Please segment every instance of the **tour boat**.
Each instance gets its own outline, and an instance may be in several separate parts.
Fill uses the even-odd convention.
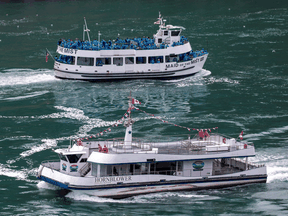
[[[140,102],[130,97],[128,110],[120,120],[115,122],[112,126],[97,134],[72,140],[68,148],[52,150],[59,156],[59,160],[55,161],[48,160],[41,163],[37,175],[38,179],[68,190],[81,190],[89,194],[96,196],[116,199],[151,193],[178,191],[187,191],[227,187],[255,183],[265,183],[267,179],[267,171],[265,165],[253,164],[247,160],[255,155],[254,144],[243,142],[242,132],[237,139],[228,137],[218,133],[218,128],[199,129],[186,127],[171,123],[134,106]],[[147,142],[132,136],[132,126],[134,122],[131,116],[131,112],[141,112],[167,124],[185,129],[189,134],[186,139],[176,140],[171,136],[167,142],[164,138],[157,142],[153,141]],[[126,127],[125,137],[102,140],[98,138],[109,132],[121,123]]]
[[[181,35],[182,31],[186,29],[181,26],[166,25],[165,21],[159,12],[159,19],[153,24],[159,24],[159,29],[152,38],[146,37],[141,38],[123,39],[118,38],[112,41],[100,40],[100,32],[98,32],[98,40],[90,40],[89,31],[84,17],[85,24],[83,27],[83,40],[75,39],[74,41],[70,39],[62,39],[58,41],[57,54],[54,59],[54,65],[55,77],[63,79],[73,79],[91,81],[104,81],[134,79],[170,79],[181,78],[193,75],[201,70],[208,56],[208,52],[204,49],[198,50],[192,50],[190,43],[187,38]],[[87,33],[88,40],[84,40]],[[48,54],[45,58],[47,62]]]

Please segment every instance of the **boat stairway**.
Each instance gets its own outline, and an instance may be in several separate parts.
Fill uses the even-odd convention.
[[[86,163],[79,171],[81,177],[85,177],[91,170],[91,163]]]

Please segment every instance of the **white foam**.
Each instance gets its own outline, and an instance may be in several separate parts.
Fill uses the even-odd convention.
[[[53,185],[45,182],[43,181],[41,181],[37,183],[37,187],[40,189],[44,189],[55,190],[59,189],[59,187]]]
[[[45,143],[44,144],[33,146],[32,146],[30,150],[25,151],[20,154],[22,158],[23,157],[27,157],[37,152],[39,152],[53,147],[57,146],[57,143],[55,139],[44,139],[41,141]]]
[[[218,78],[218,79],[214,77],[210,77],[212,78],[208,78],[206,81],[207,84],[220,83],[224,83],[235,84],[239,84],[239,82],[235,80],[233,80],[229,78],[226,77],[222,78]]]
[[[0,175],[7,176],[7,177],[11,177],[19,179],[26,179],[27,177],[27,173],[23,172],[25,171],[14,170],[10,168],[10,167],[6,165],[6,166],[2,164],[0,164]]]
[[[6,100],[19,100],[29,98],[38,96],[43,95],[47,93],[49,93],[49,91],[38,91],[40,92],[36,92],[30,93],[24,96],[12,97],[4,99]]]
[[[10,69],[4,71],[6,72],[1,74],[0,87],[3,86],[12,86],[23,85],[27,85],[35,83],[50,82],[59,80],[55,78],[52,70],[46,70],[40,69],[36,70],[30,69]]]
[[[259,132],[261,133],[250,134],[244,135],[244,138],[248,138],[250,140],[259,140],[260,137],[264,137],[270,135],[284,133],[288,131],[288,126],[285,126],[277,128],[272,128],[267,131]]]
[[[107,198],[101,198],[95,195],[87,194],[83,191],[72,191],[65,196],[74,200],[86,201],[100,203],[135,203],[135,201],[131,200],[124,199],[120,200],[116,200]]]
[[[190,198],[202,198],[209,197],[209,195],[203,195],[189,194],[178,194],[179,197]]]

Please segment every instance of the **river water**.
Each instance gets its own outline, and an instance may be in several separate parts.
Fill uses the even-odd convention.
[[[0,72],[0,203],[1,215],[176,215],[288,215],[288,154],[288,66],[287,62],[288,38],[288,2],[283,0],[263,1],[169,1],[108,1],[17,1],[0,3],[0,45],[1,49]],[[142,102],[139,108],[181,126],[193,128],[207,128],[218,127],[220,133],[237,138],[243,129],[245,141],[254,143],[257,155],[249,160],[257,164],[266,164],[268,172],[267,184],[248,185],[230,188],[192,192],[172,192],[138,196],[121,200],[105,199],[87,195],[82,192],[65,192],[36,179],[35,174],[42,160],[58,159],[52,149],[68,146],[70,137],[85,136],[101,132],[123,115],[127,109],[127,99],[131,91],[133,97]],[[169,24],[185,26],[183,34],[188,38],[194,50],[205,48],[210,53],[203,70],[195,76],[183,79],[170,81],[138,80],[109,83],[94,83],[55,79],[53,72],[53,60],[45,61],[46,47],[54,56],[58,38],[82,38],[83,18],[86,16],[91,38],[98,38],[98,30],[104,40],[114,39],[120,34],[119,38],[151,36],[157,32],[157,26],[152,24],[157,20],[159,10]],[[185,139],[188,130],[163,123],[140,112],[133,112],[136,121],[133,127],[133,135],[150,139],[171,135]],[[103,139],[124,136],[125,129],[122,125],[103,135]]]

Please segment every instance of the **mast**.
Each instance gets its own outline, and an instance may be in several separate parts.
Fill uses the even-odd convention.
[[[86,21],[86,18],[84,17],[85,28],[83,34],[84,35],[85,30],[87,33],[88,39],[91,44],[90,35],[89,37],[89,33],[90,29],[89,31]]]
[[[124,144],[123,148],[127,149],[131,149],[132,147],[132,127],[133,121],[131,117],[132,104],[132,100],[131,93],[130,91],[130,96],[127,98],[129,98],[128,103],[129,107],[128,109],[129,117],[128,115],[127,120],[124,124],[124,125],[126,128],[125,136],[124,140]]]

